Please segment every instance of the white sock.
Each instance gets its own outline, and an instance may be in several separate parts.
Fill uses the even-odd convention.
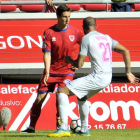
[[[65,130],[69,129],[68,128],[68,113],[69,107],[68,109],[69,105],[69,100],[67,95],[63,93],[59,93],[58,95],[58,99],[59,113],[61,121],[61,126],[60,127]]]
[[[79,107],[79,111],[81,122],[81,131],[84,132],[88,131],[88,121],[89,109],[89,105],[87,101],[80,101],[78,100]]]

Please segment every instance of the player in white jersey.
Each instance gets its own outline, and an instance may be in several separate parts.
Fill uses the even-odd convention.
[[[139,83],[139,78],[135,77],[131,72],[131,66],[129,50],[128,50],[122,45],[107,35],[105,35],[96,31],[96,21],[93,17],[88,17],[83,20],[83,27],[85,35],[82,39],[81,46],[78,59],[74,61],[68,56],[66,57],[66,61],[67,63],[71,63],[75,68],[81,68],[87,55],[89,56],[91,64],[91,72],[89,75],[76,79],[72,81],[64,87],[59,90],[58,92],[59,112],[61,121],[61,125],[59,129],[54,133],[50,134],[47,135],[50,137],[57,137],[70,136],[70,133],[67,127],[68,123],[68,113],[69,101],[68,96],[75,95],[77,96],[78,100],[80,117],[81,121],[81,130],[77,135],[91,136],[90,135],[88,128],[88,122],[89,106],[87,100],[88,99],[109,85],[111,81],[112,77],[112,50],[122,54],[124,60],[126,71],[126,75],[130,83],[135,84]]]

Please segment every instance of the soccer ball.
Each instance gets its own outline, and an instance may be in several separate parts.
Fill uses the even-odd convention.
[[[70,129],[71,131],[76,133],[80,131],[81,129],[81,122],[80,118],[75,118],[77,119],[73,119],[70,124]]]

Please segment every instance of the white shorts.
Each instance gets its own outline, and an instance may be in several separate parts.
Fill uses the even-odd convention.
[[[88,99],[106,87],[110,84],[112,78],[112,74],[105,74],[101,73],[99,74],[90,74],[86,76],[76,79],[72,81],[68,84],[66,85],[68,88],[70,90],[80,99],[84,97],[85,96],[87,96]]]

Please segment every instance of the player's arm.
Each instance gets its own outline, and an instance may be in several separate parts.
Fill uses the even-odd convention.
[[[117,43],[114,49],[114,51],[122,54],[123,55],[123,59],[125,64],[126,75],[128,79],[130,82],[130,83],[135,84],[137,84],[139,82],[139,78],[135,77],[131,72],[131,65],[130,54],[129,50],[119,43]]]
[[[46,72],[46,76],[44,78],[44,84],[47,85],[46,81],[48,80],[49,76],[50,67],[51,57],[51,53],[49,52],[44,52],[44,64]]]
[[[81,68],[83,66],[86,56],[84,55],[80,55],[80,53],[77,59],[77,60],[70,59],[72,58],[69,56],[65,56],[65,61],[66,63],[70,63],[73,67],[77,68]]]
[[[75,67],[80,68],[82,68],[83,65],[86,57],[87,56],[79,54],[78,58],[76,63],[74,63]]]
[[[126,73],[127,73],[131,72],[131,66],[130,55],[129,50],[119,43],[117,43],[114,49],[114,51],[122,54],[123,55],[124,63],[125,63]]]

